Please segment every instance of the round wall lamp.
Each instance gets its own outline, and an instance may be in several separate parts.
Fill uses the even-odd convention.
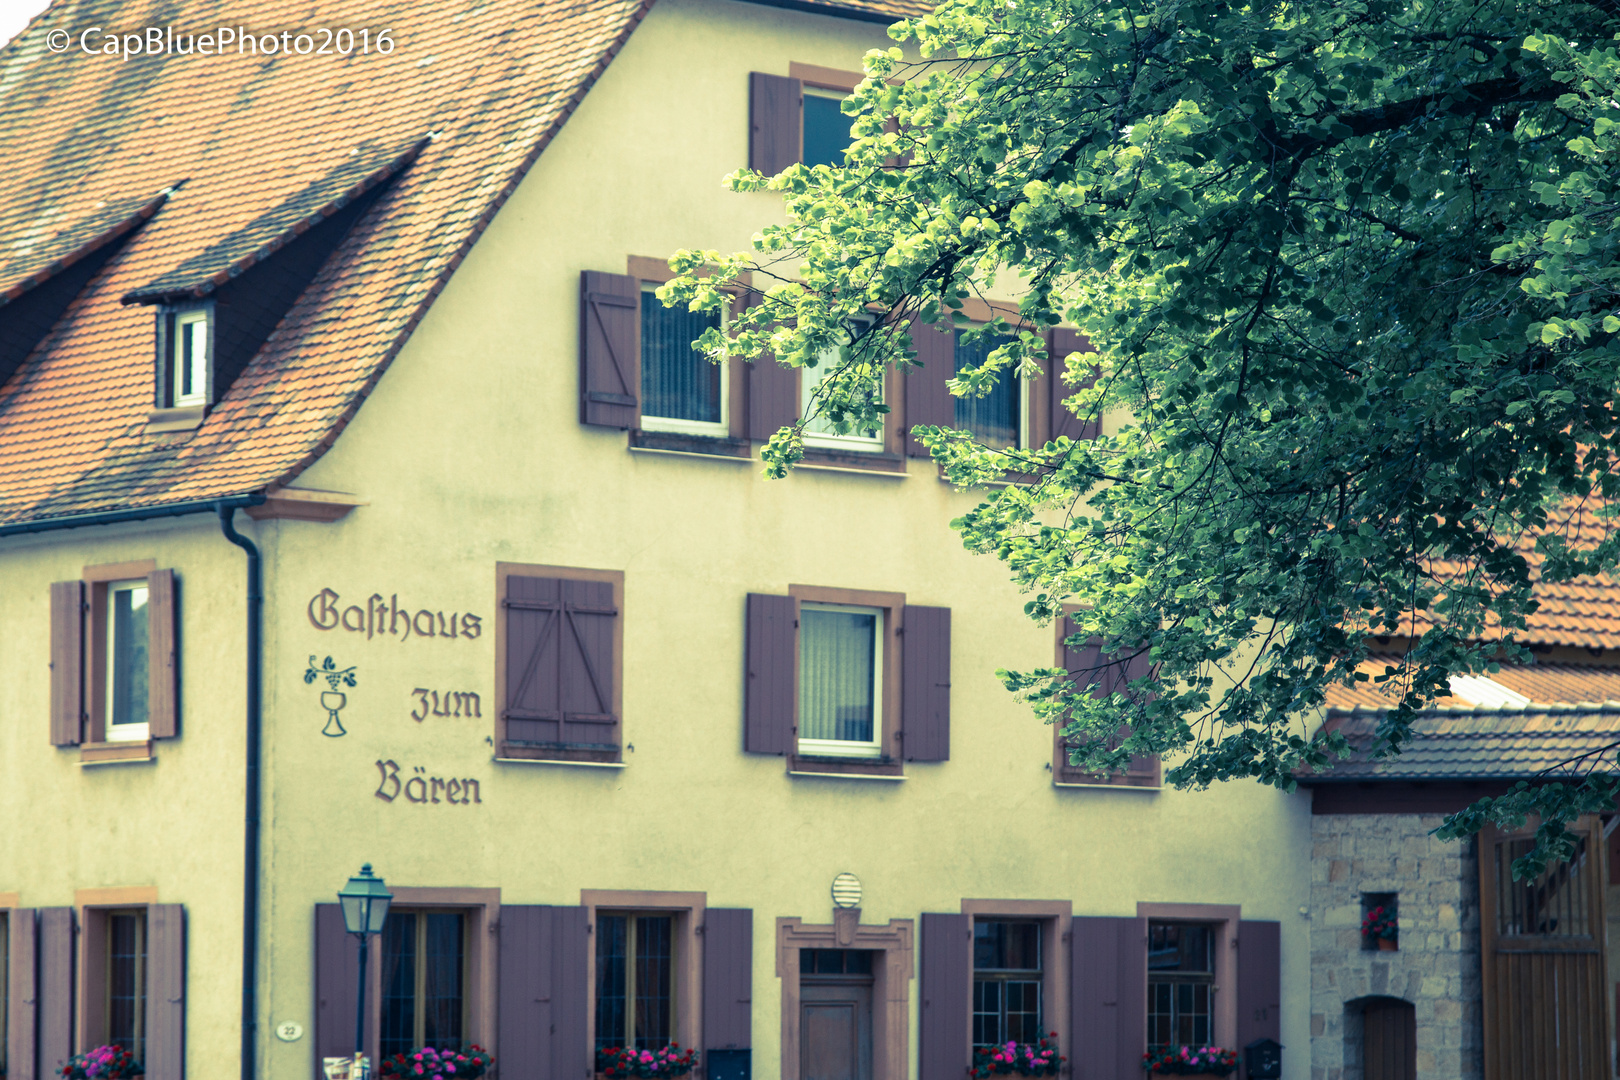
[[[832,880],[831,893],[834,904],[839,908],[852,908],[860,905],[862,893],[860,880],[854,875],[847,872],[841,872]]]

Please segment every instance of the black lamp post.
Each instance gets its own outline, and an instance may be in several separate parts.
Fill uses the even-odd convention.
[[[356,1048],[351,1080],[364,1080],[358,1073],[364,1050],[365,995],[369,936],[382,932],[392,895],[386,889],[384,880],[372,874],[371,864],[364,864],[358,876],[352,877],[338,895],[346,930],[359,939],[359,967],[356,1042]]]

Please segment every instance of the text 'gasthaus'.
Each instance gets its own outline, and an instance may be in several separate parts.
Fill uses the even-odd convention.
[[[399,606],[396,593],[386,600],[381,594],[372,594],[363,605],[341,605],[340,593],[325,587],[308,603],[307,611],[310,623],[319,630],[343,629],[364,634],[369,639],[375,636],[397,637],[402,641],[411,636],[477,639],[481,633],[481,617],[472,614],[437,611],[422,609],[413,612]]]

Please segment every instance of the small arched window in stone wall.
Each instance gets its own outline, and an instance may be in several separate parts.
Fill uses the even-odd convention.
[[[1415,1008],[1411,1002],[1392,997],[1372,996],[1353,1000],[1345,1004],[1344,1033],[1343,1080],[1416,1080],[1416,1039]]]

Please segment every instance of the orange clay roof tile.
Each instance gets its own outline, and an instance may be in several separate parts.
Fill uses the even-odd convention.
[[[323,0],[295,12],[273,0],[88,1],[54,4],[0,52],[0,132],[9,195],[0,211],[0,297],[58,269],[180,181],[185,181],[92,278],[41,344],[0,388],[0,525],[248,493],[291,481],[334,442],[488,222],[646,14],[653,0],[448,0],[441,2]],[[355,196],[355,186],[430,133],[437,134],[359,220],[198,430],[178,435],[147,435],[155,348],[152,310],[120,302],[136,290],[204,289],[311,222],[297,213]],[[370,28],[371,53],[177,55],[117,57],[81,52],[77,34],[92,26],[121,31],[160,25],[199,35],[225,25],[267,34],[327,27]],[[916,0],[843,0],[797,6],[866,17],[900,18],[930,9]],[[46,48],[46,31],[61,26],[76,35],[62,54]],[[378,54],[374,35],[390,28],[393,52]]]

